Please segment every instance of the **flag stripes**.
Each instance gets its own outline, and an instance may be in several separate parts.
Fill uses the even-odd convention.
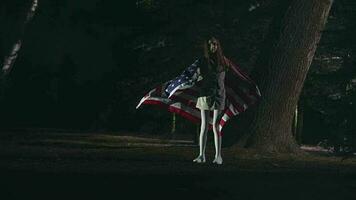
[[[143,104],[152,105],[156,105],[169,111],[177,114],[195,123],[200,123],[201,119],[201,110],[195,107],[199,93],[200,79],[197,78],[197,71],[199,67],[197,63],[200,63],[196,61],[194,63],[184,70],[182,74],[174,79],[166,82],[149,91],[140,101],[136,108],[137,109]],[[225,80],[226,97],[225,108],[219,116],[218,123],[218,130],[220,135],[222,135],[222,130],[227,121],[233,117],[245,111],[248,107],[257,102],[261,95],[258,87],[240,68],[225,57],[229,67],[228,75]],[[211,110],[209,113],[208,129],[210,130],[214,127],[212,123],[213,113]]]

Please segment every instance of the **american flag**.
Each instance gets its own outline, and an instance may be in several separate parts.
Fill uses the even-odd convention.
[[[178,76],[173,79],[166,82],[149,91],[140,101],[136,107],[137,110],[142,104],[147,104],[156,105],[175,113],[195,123],[200,123],[201,119],[200,109],[195,107],[198,97],[202,77],[199,73],[199,58],[198,58]],[[236,65],[224,56],[226,63],[228,63],[229,69],[226,73],[225,78],[226,102],[223,110],[218,119],[219,126],[218,127],[219,134],[222,135],[222,129],[228,120],[234,116],[243,112],[250,106],[256,103],[261,96],[260,90],[253,80]],[[213,111],[209,111],[209,122],[208,129],[211,130],[213,126],[212,119],[213,115]]]

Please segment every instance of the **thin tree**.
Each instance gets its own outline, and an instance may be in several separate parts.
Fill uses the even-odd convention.
[[[22,39],[27,25],[32,19],[35,14],[38,4],[38,0],[32,0],[31,6],[26,15],[26,17],[23,23],[21,24],[19,37],[17,38],[15,43],[13,44],[11,49],[9,55],[5,56],[3,65],[1,71],[1,76],[4,76],[8,74],[11,70],[12,69],[22,45]]]

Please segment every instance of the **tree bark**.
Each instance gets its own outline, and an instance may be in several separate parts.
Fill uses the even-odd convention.
[[[302,135],[304,123],[304,105],[303,101],[299,100],[298,105],[298,109],[297,122],[296,133],[295,138],[297,142],[299,145],[302,144]]]
[[[261,52],[266,55],[261,57],[254,71],[258,74],[252,74],[261,90],[262,98],[258,105],[252,111],[249,124],[244,135],[237,145],[269,152],[299,152],[299,147],[292,134],[292,126],[295,109],[307,74],[312,61],[332,4],[333,0],[291,0],[287,1],[279,1],[285,5],[283,16],[277,16],[274,20],[275,28],[272,24],[272,29],[266,39],[268,43]]]

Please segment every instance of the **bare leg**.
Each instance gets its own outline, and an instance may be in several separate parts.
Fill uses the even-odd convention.
[[[200,152],[198,157],[192,161],[195,162],[202,163],[206,161],[205,157],[205,153],[207,138],[208,127],[209,115],[209,111],[207,110],[201,110],[201,127],[199,139],[199,148]]]
[[[221,149],[222,138],[220,134],[219,133],[219,122],[216,120],[218,120],[219,110],[214,110],[213,113],[213,130],[214,134],[215,148],[216,153],[215,154],[215,158],[213,162],[213,163],[222,164]]]

